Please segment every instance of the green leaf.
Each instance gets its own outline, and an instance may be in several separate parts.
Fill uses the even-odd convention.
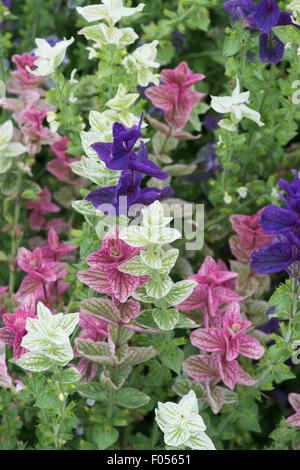
[[[35,404],[36,407],[44,409],[57,409],[61,407],[61,402],[57,394],[56,394],[55,390],[48,388],[50,389],[43,390],[39,395]]]
[[[278,26],[273,28],[272,30],[277,37],[285,44],[290,43],[294,44],[298,46],[300,41],[300,34],[299,30],[292,25],[287,25],[285,26]]]
[[[124,388],[123,388],[116,393],[116,400],[117,404],[125,408],[140,408],[142,407],[149,402],[150,398],[149,396],[140,391],[133,388],[128,387]]]
[[[88,255],[95,252],[100,249],[100,244],[99,240],[97,241],[89,239],[84,239],[80,246],[80,256],[82,259],[86,259]]]
[[[289,314],[293,303],[293,297],[291,294],[291,281],[287,280],[285,284],[281,284],[275,291],[269,300],[268,307],[275,307],[275,311],[277,315],[284,314]]]
[[[77,389],[77,390],[81,396],[92,399],[101,401],[102,400],[106,400],[108,399],[107,394],[107,392],[102,389],[99,383],[96,383],[94,380],[93,382],[85,383],[80,384],[80,385]]]
[[[276,383],[278,384],[286,380],[294,379],[296,377],[292,372],[289,367],[285,364],[280,364],[275,366],[272,372],[272,375]]]
[[[239,417],[238,422],[241,429],[248,430],[256,432],[260,432],[261,430],[258,419],[258,406],[254,404],[253,406],[249,406],[243,407],[242,412]]]
[[[241,40],[239,36],[235,37],[233,37],[232,35],[230,36],[225,37],[223,49],[223,55],[226,57],[230,57],[238,53],[241,48]]]
[[[170,368],[172,370],[178,375],[181,373],[183,360],[184,358],[184,354],[183,350],[178,347],[174,346],[174,344],[170,343],[165,349],[163,353],[159,356],[163,364]]]
[[[17,180],[16,173],[17,172],[13,171],[8,172],[10,173],[0,174],[0,182],[1,192],[5,195],[9,195],[14,192],[17,188]]]
[[[179,315],[178,310],[171,308],[173,309],[168,309],[164,310],[155,308],[153,311],[153,318],[156,323],[160,329],[165,330],[172,330],[175,326],[179,318]]]
[[[98,424],[94,426],[94,440],[98,446],[99,450],[104,450],[108,448],[113,444],[115,443],[118,438],[119,434],[117,429],[113,427],[109,424]]]
[[[73,367],[70,367],[58,373],[53,376],[53,380],[54,380],[58,382],[67,384],[71,384],[80,380],[80,374],[77,370],[77,369]]]

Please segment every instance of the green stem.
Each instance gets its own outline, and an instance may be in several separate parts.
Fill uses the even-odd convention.
[[[244,35],[244,31],[243,33],[242,41],[241,58],[241,65],[240,84],[240,91],[242,91],[243,87],[243,81],[245,69],[246,61],[246,47]]]
[[[61,426],[64,420],[65,409],[66,407],[68,395],[65,392],[61,383],[60,382],[56,382],[57,391],[59,399],[61,403],[61,407],[59,411],[58,412],[56,420],[56,424],[54,428],[54,440],[55,448],[58,449],[61,447],[59,439],[59,434]],[[55,369],[55,373],[59,373],[59,369],[56,365]],[[63,397],[63,400],[60,399]]]
[[[228,153],[227,158],[225,163],[224,161],[224,169],[222,173],[222,177],[221,179],[223,192],[225,193],[226,189],[226,183],[228,175],[228,170],[229,170],[232,157],[232,140],[231,133],[229,130],[228,134],[229,138],[228,145]]]
[[[226,417],[219,427],[218,431],[217,429],[217,434],[214,436],[217,437],[222,433],[226,426],[230,421],[232,417],[235,412],[235,408],[232,409],[232,410]]]
[[[130,433],[130,424],[128,423],[129,424],[125,427],[124,431],[123,442],[123,450],[126,450],[127,444],[128,446],[128,441]]]
[[[289,318],[287,335],[285,339],[288,344],[292,342],[292,338],[294,319],[295,318],[297,311],[297,298],[299,285],[297,280],[293,277],[292,280],[292,288],[293,302],[292,307]]]
[[[154,419],[151,434],[149,446],[149,450],[154,450],[157,438],[157,434],[158,428],[155,418]]]
[[[267,81],[263,91],[263,94],[260,101],[258,109],[258,112],[261,113],[269,90],[270,85],[273,80],[274,74],[276,68],[272,63],[271,67],[268,81]],[[248,141],[248,155],[251,155],[251,153],[253,146],[253,138],[255,130],[255,128],[253,128],[249,134]],[[242,180],[245,181],[245,178],[248,161],[246,159],[244,162],[242,173]]]
[[[166,136],[160,151],[160,154],[164,154],[165,152],[165,148],[168,141],[170,137],[172,132],[172,128],[170,127],[167,135]]]
[[[11,253],[12,261],[13,263],[16,256],[20,241],[20,238],[17,232],[17,227],[19,222],[21,206],[21,201],[22,179],[22,171],[18,168],[17,181],[17,190],[15,207],[14,211],[13,228],[11,248]],[[9,290],[11,296],[14,292],[15,274],[14,268],[10,269],[9,282]]]
[[[40,4],[40,0],[36,0],[35,5],[35,13],[33,26],[32,31],[32,42],[34,42],[34,40],[37,36],[37,32],[39,21]]]
[[[228,213],[224,213],[210,221],[206,223],[205,224],[205,228],[206,230],[212,226],[224,220],[224,219],[228,219]],[[239,205],[239,210],[243,209],[247,207],[251,204],[252,201],[251,198],[248,198],[244,203],[240,204]]]

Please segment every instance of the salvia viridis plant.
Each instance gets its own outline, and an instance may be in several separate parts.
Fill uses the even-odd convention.
[[[229,450],[300,450],[300,1],[260,0],[149,0],[142,3],[132,0],[1,0],[0,11],[0,450],[65,450],[156,451]]]

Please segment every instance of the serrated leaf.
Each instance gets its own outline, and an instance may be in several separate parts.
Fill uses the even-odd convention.
[[[53,389],[45,389],[41,391],[41,392],[38,396],[36,403],[35,401],[35,406],[42,409],[59,409],[61,405],[60,399],[56,393]]]
[[[181,373],[182,365],[184,357],[184,353],[183,350],[178,347],[174,346],[174,343],[169,343],[171,344],[167,345],[163,353],[159,356],[163,364],[167,366],[168,368],[172,370],[178,375]]]
[[[156,323],[160,329],[165,330],[172,330],[175,326],[178,321],[179,318],[179,314],[178,310],[174,309],[169,309],[163,310],[155,308],[153,311],[153,318]]]
[[[80,380],[80,374],[77,369],[73,367],[70,367],[58,373],[53,376],[53,380],[54,380],[61,383],[70,384],[74,383]]]
[[[150,398],[149,396],[140,391],[133,388],[128,387],[124,388],[123,388],[116,393],[116,400],[117,404],[125,408],[140,408],[142,407],[149,402]]]
[[[115,443],[118,438],[119,434],[117,429],[108,424],[97,424],[94,428],[94,440],[98,446],[99,450],[104,450],[111,446],[111,445]]]

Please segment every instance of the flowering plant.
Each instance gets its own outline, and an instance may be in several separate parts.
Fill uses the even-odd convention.
[[[189,451],[180,457],[195,459],[195,450],[300,449],[299,350],[300,339],[299,292],[300,273],[299,78],[300,2],[275,0],[157,0],[143,3],[121,0],[47,0],[1,1],[0,6],[0,353],[0,450],[106,450],[114,452],[106,463],[120,463],[120,450],[133,450],[138,467],[138,450],[150,450],[174,464],[178,451]]]

